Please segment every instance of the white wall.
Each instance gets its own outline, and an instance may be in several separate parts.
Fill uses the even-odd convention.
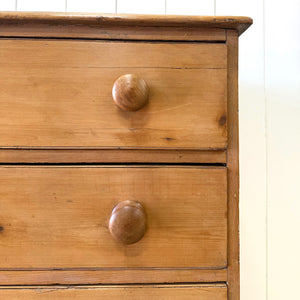
[[[254,24],[240,39],[240,146],[241,195],[240,199],[241,263],[241,300],[279,300],[298,299],[300,257],[300,0],[287,0],[283,2],[278,0],[108,0],[0,0],[0,10],[37,11],[65,11],[74,12],[178,14],[213,15],[245,15],[254,18]]]

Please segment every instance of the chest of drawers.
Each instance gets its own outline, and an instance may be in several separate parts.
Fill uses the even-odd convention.
[[[199,17],[17,13],[0,13],[0,134],[1,138],[0,149],[0,298],[11,299],[194,299],[239,300],[238,151],[238,36],[251,25],[252,20],[245,17]]]

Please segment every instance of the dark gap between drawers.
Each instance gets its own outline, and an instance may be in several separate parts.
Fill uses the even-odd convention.
[[[67,163],[55,163],[51,162],[51,163],[44,162],[42,163],[0,163],[0,166],[41,166],[45,165],[52,166],[93,166],[111,166],[109,165],[116,166],[169,166],[198,166],[219,167],[226,167],[226,163],[160,163],[150,162],[152,163],[147,162],[143,163],[144,162],[135,163],[137,162],[124,162],[120,163],[106,162],[101,163],[97,162],[93,163],[93,162],[89,163],[85,162]]]
[[[90,284],[62,284],[58,283],[50,284],[42,284],[44,285],[39,284],[35,284],[7,285],[1,285],[0,283],[0,287],[4,289],[14,289],[17,287],[26,287],[26,289],[36,289],[36,287],[41,287],[41,289],[45,288],[46,289],[50,289],[48,288],[57,286],[62,287],[66,287],[66,289],[69,287],[77,287],[77,289],[90,287],[88,288],[103,286],[112,287],[119,288],[117,287],[128,286],[140,286],[142,287],[147,286],[151,286],[155,285],[155,287],[160,288],[169,288],[168,286],[178,285],[177,289],[178,288],[186,288],[186,285],[189,285],[189,287],[199,287],[199,285],[213,286],[218,284],[227,286],[227,282],[225,281],[212,281],[206,282],[202,281],[196,282],[179,282],[173,281],[175,282],[162,283],[164,282],[158,283],[155,282],[151,283],[126,283],[114,284],[100,283],[94,284],[96,283]],[[180,287],[179,285],[185,285]]]
[[[225,41],[215,40],[171,40],[173,39],[167,40],[162,40],[158,39],[152,40],[147,39],[149,40],[137,39],[139,40],[131,39],[116,39],[102,38],[74,37],[54,37],[48,36],[50,37],[42,36],[44,37],[34,36],[2,36],[0,33],[0,39],[19,39],[26,40],[30,39],[35,40],[73,40],[92,41],[121,42],[128,43],[126,42],[145,43],[149,43],[153,44],[158,43],[189,43],[187,44],[195,43],[200,44],[198,43],[226,44],[226,39]]]

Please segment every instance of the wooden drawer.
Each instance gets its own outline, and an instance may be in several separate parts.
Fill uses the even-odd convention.
[[[1,205],[0,216],[0,244],[1,268],[8,270],[18,269],[51,270],[55,269],[106,268],[183,268],[224,269],[227,265],[227,190],[226,167],[197,167],[119,166],[84,167],[72,166],[57,167],[37,166],[17,167],[9,166],[0,168],[0,201]],[[108,227],[113,208],[125,199],[139,201],[144,208],[147,227],[145,234],[138,242],[129,245],[125,245],[117,241],[111,236]]]
[[[224,149],[227,145],[227,132],[226,128],[227,108],[227,49],[225,43],[143,42],[115,42],[70,40],[0,39],[0,46],[0,132],[2,148],[136,148],[171,148]],[[135,74],[146,81],[149,89],[149,103],[138,111],[123,111],[116,106],[112,98],[112,90],[115,80],[125,74]]]
[[[238,86],[238,37],[253,23],[249,17],[112,15],[89,14],[0,12],[0,163],[0,299],[166,299],[239,300],[239,221]]]
[[[23,299],[21,300],[50,299],[61,299],[59,300],[72,299],[84,300],[89,299],[113,299],[136,300],[169,299],[206,300],[227,300],[227,289],[225,284],[217,284],[215,285],[153,285],[143,286],[139,285],[121,286],[110,286],[70,287],[57,286],[51,287],[8,287],[0,288],[0,297],[4,299],[16,300]]]

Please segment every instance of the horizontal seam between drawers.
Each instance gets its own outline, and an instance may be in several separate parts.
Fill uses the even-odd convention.
[[[22,39],[45,40],[75,40],[90,41],[104,41],[111,42],[109,41],[115,42],[113,41],[122,42],[130,42],[153,43],[195,43],[224,44],[226,45],[226,39],[218,40],[193,39],[189,40],[183,39],[181,41],[180,39],[172,40],[173,39],[168,40],[156,38],[152,40],[153,39],[119,39],[115,38],[108,39],[110,38],[80,37],[66,37],[44,36],[38,36],[10,35],[12,36],[6,35],[1,35],[0,33],[0,38],[3,39]]]
[[[135,66],[127,66],[113,67],[115,66],[110,67],[92,66],[69,67],[65,66],[48,66],[45,68],[44,66],[44,69],[162,69],[181,70],[227,70],[227,68],[211,67],[213,68],[205,67],[161,67],[155,66],[151,67]],[[34,67],[34,63],[32,66],[31,64],[31,69],[35,68]],[[7,63],[8,66],[11,63]],[[40,66],[40,63],[36,65]]]
[[[23,290],[21,289],[31,290],[31,289],[35,290],[39,288],[47,290],[51,290],[56,287],[61,290],[70,289],[78,289],[76,290],[84,289],[82,290],[95,289],[113,288],[115,289],[127,287],[128,288],[154,288],[161,289],[165,288],[168,289],[176,287],[176,288],[180,288],[184,289],[189,288],[214,288],[212,289],[219,288],[227,288],[227,281],[204,282],[200,281],[201,282],[185,282],[163,283],[139,283],[103,284],[46,284],[48,285],[43,284],[15,285],[0,285],[0,290]]]
[[[31,150],[35,151],[42,150],[79,150],[132,150],[162,150],[160,151],[166,150],[183,151],[187,150],[188,151],[192,150],[199,151],[225,151],[228,149],[226,148],[206,148],[178,147],[179,148],[173,147],[120,147],[115,147],[109,146],[105,147],[81,146],[75,146],[65,147],[55,146],[51,147],[43,146],[36,146],[30,147],[26,146],[22,146],[18,145],[20,146],[0,146],[0,150]]]
[[[0,272],[3,271],[17,271],[15,272],[22,271],[84,271],[122,271],[127,270],[132,271],[136,270],[149,271],[162,270],[170,271],[175,270],[173,271],[180,270],[210,270],[214,271],[219,270],[223,270],[227,269],[227,266],[223,267],[211,267],[207,268],[187,267],[169,267],[165,268],[151,267],[139,267],[133,268],[123,267],[101,268],[92,268],[87,267],[73,268],[8,268],[4,269],[0,268]]]
[[[36,163],[0,163],[0,168],[73,168],[83,168],[81,169],[88,168],[117,168],[121,169],[123,168],[127,169],[132,168],[136,168],[140,169],[145,168],[151,168],[155,169],[164,168],[182,168],[182,169],[186,168],[205,169],[206,167],[209,169],[224,169],[227,165],[224,163],[213,163],[209,164],[197,163],[194,164],[190,163],[154,163],[156,162],[148,163],[130,163],[126,162],[116,163],[86,163],[82,162],[76,163],[52,163],[54,162],[48,163]]]

